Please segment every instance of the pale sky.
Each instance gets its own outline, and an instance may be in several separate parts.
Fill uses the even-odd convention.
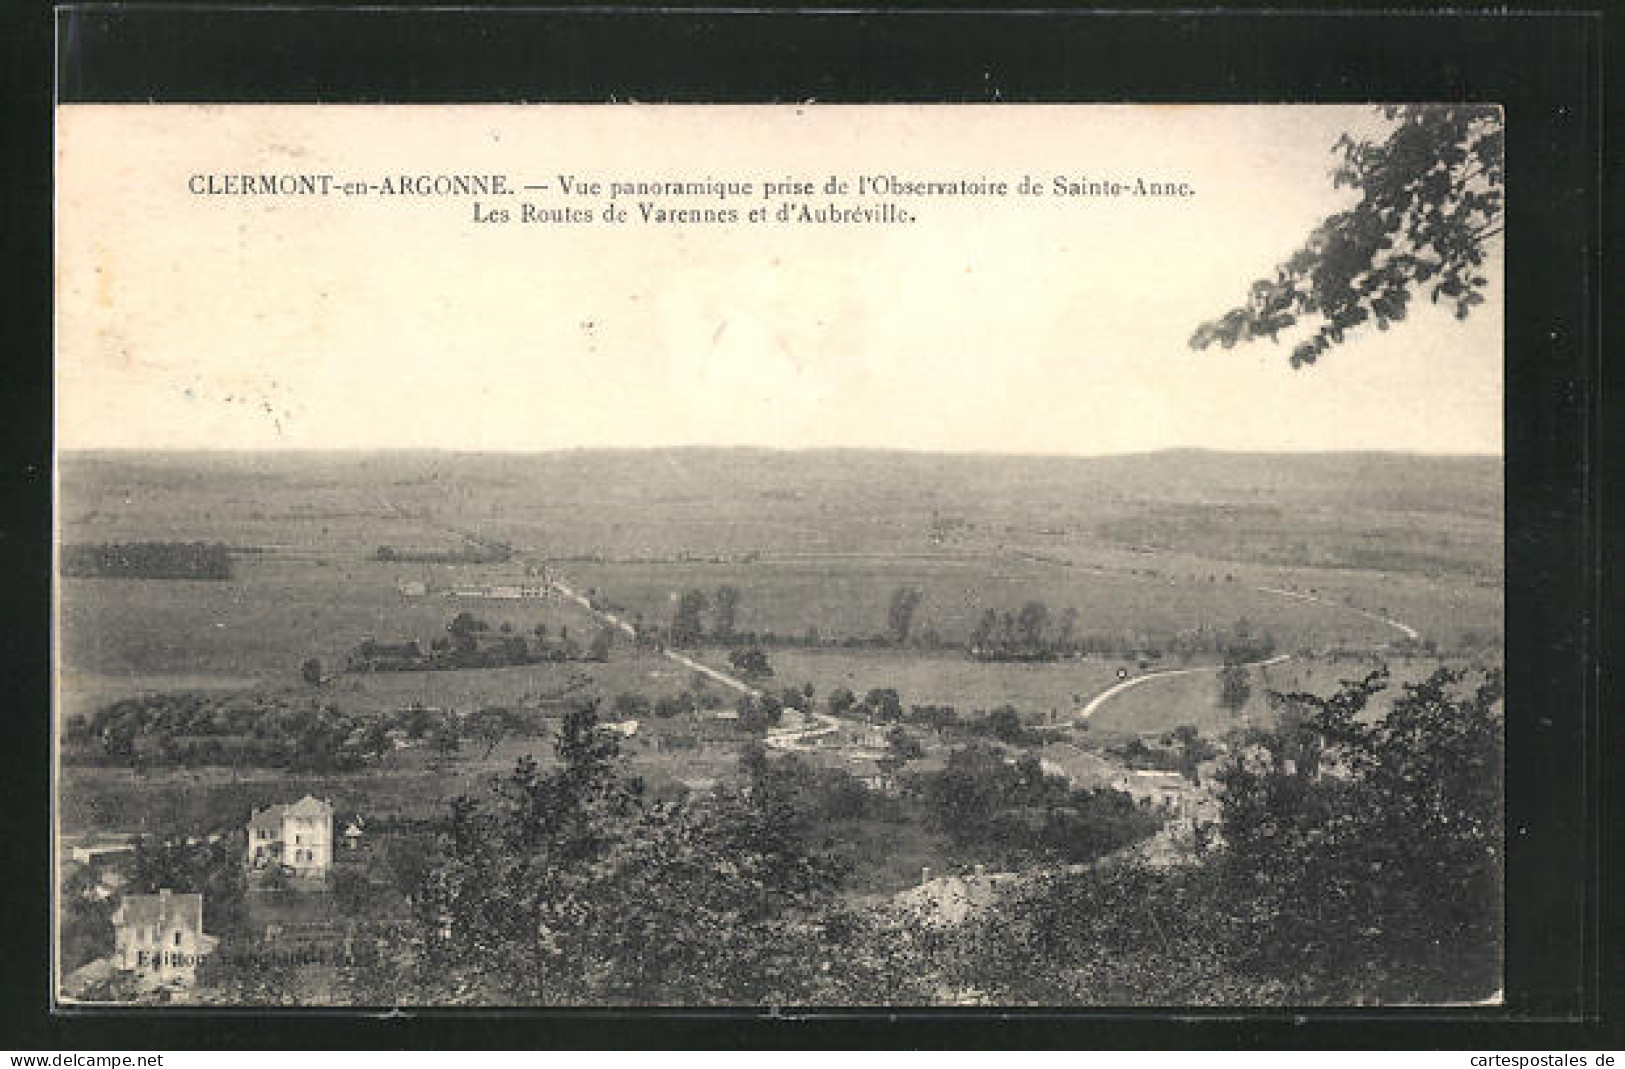
[[[1500,453],[1503,349],[1499,258],[1489,301],[1464,323],[1420,299],[1405,324],[1360,334],[1305,371],[1289,368],[1290,340],[1193,353],[1185,344],[1197,324],[1228,309],[1351,193],[1331,188],[1332,144],[1343,129],[1381,126],[1367,107],[1177,107],[177,106],[69,106],[58,110],[57,405],[62,448],[417,448],[521,450],[702,444],[1095,454],[1183,447],[1259,450],[1377,449]],[[478,225],[469,197],[203,197],[187,192],[191,176],[243,172],[353,175],[491,173],[555,187],[534,203],[556,208],[559,172],[591,179],[810,179],[871,173],[917,178],[1109,177],[1188,181],[1197,191],[1190,199],[1016,198],[962,201],[892,198],[920,217],[907,227]],[[777,206],[759,196],[740,201],[688,200],[677,206]],[[598,211],[607,196],[571,202]],[[515,211],[525,194],[492,205]]]

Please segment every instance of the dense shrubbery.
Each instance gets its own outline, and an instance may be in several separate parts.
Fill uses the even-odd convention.
[[[459,748],[464,737],[484,745],[487,756],[505,735],[534,733],[536,721],[522,711],[487,706],[464,718],[415,704],[386,715],[358,716],[312,699],[286,695],[177,693],[148,695],[117,701],[98,710],[91,718],[70,720],[65,729],[63,760],[68,763],[135,767],[210,765],[277,768],[293,772],[342,772],[355,770],[400,745],[426,744],[448,753]]]
[[[430,998],[449,1001],[544,1003],[778,1002],[817,998],[822,972],[816,964],[835,955],[816,919],[828,909],[840,872],[806,848],[806,821],[769,762],[759,753],[745,761],[746,784],[697,804],[652,802],[620,766],[615,736],[596,728],[596,711],[588,705],[567,715],[555,746],[561,767],[546,773],[527,758],[487,797],[458,799],[441,857],[419,895],[418,983]]]
[[[68,871],[59,888],[59,952],[61,973],[65,975],[93,960],[109,956],[114,951],[114,932],[111,919],[117,903],[111,898],[99,893],[96,870],[86,865]]]
[[[165,888],[180,893],[197,893],[203,896],[203,926],[205,932],[218,936],[231,935],[243,929],[249,920],[245,904],[246,880],[243,862],[243,842],[240,836],[225,835],[209,841],[185,841],[175,838],[142,837],[135,840],[135,854],[128,894],[154,894]]]
[[[734,650],[729,656],[730,667],[746,679],[756,681],[767,679],[773,677],[773,669],[764,652],[757,648],[752,647]]]
[[[1108,747],[1107,752],[1129,768],[1178,772],[1194,780],[1197,776],[1197,766],[1216,757],[1218,752],[1211,742],[1201,736],[1195,727],[1182,725],[1150,744],[1140,737],[1134,737],[1122,743]]]
[[[492,628],[485,620],[463,611],[448,624],[445,636],[435,638],[426,650],[416,641],[385,643],[370,638],[358,644],[347,659],[347,672],[435,671],[506,667],[583,660],[601,662],[607,660],[614,644],[614,632],[606,627],[596,632],[584,651],[564,627],[552,636],[542,624],[528,634]]]
[[[1074,790],[1063,777],[1044,774],[1037,758],[1029,754],[1011,763],[995,748],[979,745],[954,750],[944,770],[915,777],[915,788],[926,803],[933,822],[957,841],[978,847],[1013,864],[1041,861],[1092,861],[1154,833],[1162,821],[1137,806],[1132,796],[1113,790]]]
[[[663,719],[689,714],[702,710],[714,710],[722,707],[725,703],[721,695],[705,687],[696,686],[672,695],[663,695],[652,701],[648,696],[636,693],[622,693],[615,698],[611,706],[611,712],[618,719],[640,719],[651,715]]]
[[[385,989],[393,1000],[460,1003],[893,1004],[964,1000],[1001,1004],[1299,1004],[1463,1000],[1491,995],[1500,975],[1501,737],[1498,681],[1461,694],[1459,674],[1443,673],[1406,689],[1380,721],[1363,712],[1381,677],[1348,686],[1334,697],[1284,696],[1281,727],[1253,734],[1224,772],[1222,835],[1189,863],[1152,868],[1115,848],[1145,833],[1149,817],[1114,792],[1075,792],[1028,760],[1011,764],[991,749],[967,747],[901,799],[866,789],[846,774],[748,748],[736,779],[671,803],[648,798],[589,706],[570,712],[559,733],[553,770],[526,760],[486,796],[458,800],[433,847],[423,834],[398,875],[415,908],[414,930],[398,952],[350,978],[355,999]],[[923,806],[950,837],[989,845],[988,858],[1018,863],[1106,855],[1088,868],[1028,867],[963,924],[945,924],[924,905],[845,906],[839,830],[853,820],[907,820]]]
[[[64,759],[73,763],[121,765],[222,765],[272,767],[296,771],[340,771],[360,767],[368,751],[369,723],[311,699],[250,695],[223,697],[193,693],[147,695],[115,702],[97,711],[91,718],[68,723]]]
[[[1376,674],[1329,697],[1285,695],[1281,728],[1253,734],[1253,744],[1223,775],[1223,844],[1194,865],[1160,870],[1128,864],[1028,883],[975,926],[948,966],[956,983],[992,993],[1000,1001],[1197,1004],[1432,1002],[1485,998],[1501,985],[1502,774],[1503,740],[1497,677],[1463,694],[1460,673],[1442,670],[1421,684],[1408,684],[1386,717],[1374,722],[1362,714],[1384,679]]]
[[[905,724],[930,730],[938,734],[988,738],[1015,745],[1030,745],[1042,742],[1042,733],[1027,727],[1015,706],[1007,704],[989,711],[979,710],[962,716],[954,706],[937,704],[911,705],[905,710],[895,688],[873,688],[860,698],[847,688],[839,687],[831,692],[827,700],[830,713],[836,717],[855,718],[878,724]]]
[[[230,580],[233,575],[231,548],[222,544],[152,542],[97,545],[72,545],[61,547],[60,570],[64,576],[202,580]]]
[[[847,869],[828,830],[850,820],[904,820],[905,801],[870,790],[847,773],[749,746],[741,757],[739,778],[709,797],[656,803],[622,767],[615,736],[600,730],[590,705],[568,714],[556,743],[560,766],[547,773],[526,758],[488,797],[457,800],[451,826],[417,900],[420,927],[411,982],[423,998],[436,1001],[694,1003],[928,1001],[937,994],[929,964],[940,968],[943,937],[887,910],[859,917],[837,899]],[[1074,856],[1084,841],[1091,856],[1121,844],[1127,824],[1146,821],[1129,800],[1081,794],[1026,767],[1012,770],[996,757],[989,766],[973,757],[955,761],[934,796],[963,805],[964,778],[987,807],[966,814],[984,835],[1027,835],[1036,853],[1057,847]],[[997,826],[1012,806],[1054,809],[1040,834]]]
[[[1224,628],[1201,627],[1174,632],[1142,633],[1086,631],[1075,607],[1054,611],[1044,602],[1033,599],[1014,610],[986,609],[968,639],[948,637],[930,626],[919,626],[923,595],[913,587],[898,587],[889,599],[884,629],[871,634],[829,635],[812,626],[799,633],[741,629],[737,624],[741,592],[734,586],[722,586],[713,593],[691,587],[678,597],[669,624],[646,626],[641,614],[634,614],[639,644],[692,647],[709,643],[739,649],[907,649],[925,652],[961,651],[978,660],[992,662],[1051,662],[1065,658],[1096,657],[1139,660],[1148,664],[1170,656],[1184,663],[1200,657],[1236,664],[1265,659],[1276,651],[1275,639],[1243,618]],[[595,609],[625,613],[625,609],[604,599],[594,589],[588,598]]]

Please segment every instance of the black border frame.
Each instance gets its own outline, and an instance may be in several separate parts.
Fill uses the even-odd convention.
[[[1621,159],[1603,157],[1603,19],[1599,12],[1365,12],[986,10],[957,5],[863,11],[584,6],[544,8],[277,7],[85,4],[64,15],[40,3],[7,21],[4,41],[11,119],[0,132],[12,192],[1,207],[8,260],[24,267],[3,330],[11,360],[0,484],[0,534],[11,553],[0,636],[13,703],[0,775],[12,786],[0,828],[14,848],[10,879],[0,885],[8,924],[2,1029],[7,1045],[63,1049],[532,1046],[1305,1047],[1619,1045],[1619,919],[1605,890],[1604,757],[1619,731],[1602,717],[1598,628],[1616,618],[1600,520],[1602,467],[1621,452],[1618,431],[1597,419],[1619,397],[1602,361],[1601,220],[1603,172],[1617,180]],[[49,708],[50,418],[50,120],[53,82],[63,102],[803,101],[1065,102],[1484,101],[1508,108],[1506,444],[1509,668],[1508,1007],[1500,1009],[1208,1013],[1169,1011],[884,1012],[785,1019],[751,1012],[468,1014],[435,1011],[385,1020],[348,1013],[49,1012],[41,964],[47,956],[49,724],[32,712]]]

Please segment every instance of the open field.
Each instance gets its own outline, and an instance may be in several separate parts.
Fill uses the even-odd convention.
[[[1339,690],[1343,681],[1361,679],[1372,667],[1370,663],[1295,658],[1282,664],[1247,670],[1252,693],[1244,707],[1234,714],[1220,704],[1219,673],[1211,672],[1154,679],[1111,698],[1089,718],[1092,734],[1161,734],[1183,725],[1194,726],[1205,735],[1220,736],[1237,729],[1270,726],[1276,719],[1266,694],[1271,690],[1286,693],[1300,692],[1328,696]],[[1390,681],[1388,690],[1374,697],[1368,711],[1374,715],[1384,713],[1402,691],[1402,683],[1422,681],[1440,664],[1435,660],[1419,658],[1411,662],[1389,658]]]
[[[315,656],[331,667],[341,665],[346,654],[364,638],[428,640],[445,633],[446,624],[460,611],[469,610],[496,627],[506,623],[525,632],[542,622],[554,633],[566,625],[585,642],[598,629],[590,616],[575,606],[557,602],[401,596],[397,580],[428,575],[435,590],[460,582],[516,581],[521,571],[513,566],[415,566],[350,559],[312,561],[254,557],[238,560],[234,579],[223,581],[175,581],[111,578],[65,578],[60,585],[62,664],[68,673],[108,676],[195,674],[257,679],[294,679],[304,658]]]
[[[64,458],[63,541],[199,540],[270,549],[236,557],[234,579],[224,582],[70,578],[60,582],[63,709],[73,713],[139,690],[287,682],[309,656],[333,669],[363,637],[431,639],[465,607],[496,625],[570,627],[585,639],[597,625],[577,607],[552,603],[402,597],[397,582],[421,579],[432,589],[522,578],[521,565],[418,565],[368,560],[377,545],[451,549],[464,544],[448,524],[511,539],[532,559],[569,557],[572,553],[715,556],[722,563],[564,560],[558,566],[570,580],[659,621],[669,617],[673,591],[733,584],[741,591],[737,629],[844,637],[881,633],[891,592],[906,584],[923,591],[914,631],[961,643],[984,608],[1015,609],[1031,598],[1078,611],[1077,634],[1154,637],[1193,627],[1224,628],[1243,616],[1286,648],[1381,645],[1400,633],[1360,612],[1262,592],[1259,586],[1293,590],[1400,620],[1447,646],[1467,631],[1498,638],[1503,626],[1498,575],[1498,465],[1487,461],[1296,458],[1265,466],[1255,458],[1188,453],[1097,460],[677,451],[667,454],[562,454],[537,457],[124,455]],[[1366,543],[1401,540],[1406,530],[1463,529],[1448,570],[1315,567],[1234,558],[1249,544],[1239,537],[1213,559],[1215,530],[1251,531],[1267,522],[1278,535],[1318,543],[1333,526]],[[953,671],[952,681],[921,693],[964,692],[960,705],[1002,704],[968,672]],[[1125,544],[1126,523],[1143,514],[1159,548]],[[476,701],[469,679],[440,678],[425,686]],[[1035,706],[1057,705],[1064,686],[1030,697]]]
[[[1254,627],[1295,645],[1378,644],[1398,637],[1394,630],[1357,614],[1270,595],[1220,574],[1211,581],[1093,570],[999,556],[926,559],[869,557],[767,559],[755,564],[572,564],[564,567],[577,587],[597,589],[649,620],[669,620],[673,594],[693,587],[712,592],[722,584],[740,589],[737,629],[800,637],[812,629],[827,637],[871,636],[885,633],[889,599],[899,586],[912,586],[924,594],[913,624],[918,635],[933,632],[950,643],[965,643],[985,610],[1016,612],[1027,601],[1042,600],[1055,616],[1069,608],[1077,609],[1077,635],[1169,636],[1185,629],[1225,630],[1244,616]]]
[[[471,711],[487,706],[519,708],[536,699],[599,699],[607,716],[613,699],[624,692],[654,699],[687,691],[714,694],[731,706],[738,696],[656,654],[622,646],[604,662],[577,661],[475,670],[394,672],[341,674],[316,689],[297,682],[186,676],[72,676],[63,679],[62,704],[64,715],[89,714],[104,704],[145,692],[223,692],[253,690],[268,694],[289,694],[330,704],[350,713],[365,714],[393,711],[414,703],[437,709]]]
[[[559,718],[545,717],[537,734],[509,734],[487,753],[483,744],[467,739],[455,754],[441,755],[422,745],[394,751],[363,771],[307,775],[274,769],[160,768],[139,772],[121,768],[64,766],[60,772],[59,817],[63,833],[86,831],[159,832],[182,828],[195,832],[238,829],[246,823],[252,807],[295,800],[307,793],[330,800],[340,811],[361,811],[373,820],[400,817],[419,820],[446,816],[452,798],[479,792],[495,777],[507,773],[521,757],[530,756],[545,767],[554,761],[553,741]],[[685,780],[728,777],[734,771],[738,748],[747,738],[735,725],[710,720],[698,713],[643,721],[637,736],[622,743],[631,767],[657,796],[681,791]],[[701,740],[701,744],[672,745],[674,735]]]
[[[325,546],[336,551],[369,551],[378,544],[445,543],[444,524],[463,524],[548,556],[667,557],[683,554],[986,551],[1005,546],[1058,543],[1191,554],[1209,559],[1455,573],[1497,579],[1500,559],[1501,463],[1497,458],[1356,454],[1260,455],[1181,451],[1099,458],[950,455],[875,452],[680,449],[479,455],[441,453],[333,454],[74,453],[61,461],[63,525],[71,540],[98,541],[155,537]],[[1312,550],[1346,541],[1392,551],[1391,567],[1369,553]],[[1301,543],[1324,559],[1298,559],[1278,547]]]
[[[681,692],[692,685],[694,674],[657,655],[628,649],[614,651],[607,662],[566,662],[481,670],[365,673],[342,677],[328,688],[338,704],[359,707],[396,708],[414,701],[444,709],[471,709],[483,705],[519,706],[527,696],[601,697],[606,703],[620,693],[642,694],[652,699]]]
[[[65,457],[61,462],[59,517],[64,541],[100,543],[148,540],[204,541],[259,548],[286,555],[362,558],[381,545],[456,548],[461,541],[432,525],[404,516],[384,501],[365,467],[330,469],[320,463],[279,466],[250,455],[192,456],[150,454],[135,460],[122,455]]]
[[[1443,646],[1453,647],[1470,631],[1499,640],[1504,630],[1504,603],[1501,579],[1452,575],[1430,575],[1419,571],[1289,566],[1248,561],[1213,560],[1178,551],[1126,552],[1094,544],[1046,544],[1022,550],[1064,567],[1107,572],[1148,581],[1195,587],[1214,582],[1237,584],[1269,598],[1259,587],[1310,595],[1335,605],[1318,606],[1327,616],[1316,629],[1334,632],[1340,621],[1365,630],[1356,610],[1400,620]],[[1394,628],[1379,627],[1369,632],[1385,642],[1401,636]]]
[[[396,584],[419,579],[432,589],[522,579],[525,563],[548,562],[573,584],[664,623],[676,591],[734,585],[741,593],[735,629],[834,639],[883,633],[892,591],[910,585],[923,592],[913,631],[961,644],[985,609],[1016,610],[1029,599],[1078,612],[1074,633],[1134,641],[1247,620],[1285,651],[1338,646],[1377,651],[1402,633],[1372,616],[1388,616],[1447,646],[1471,631],[1495,644],[1501,636],[1501,465],[1496,459],[1359,456],[1267,457],[1186,452],[1093,459],[731,450],[675,450],[499,456],[444,454],[97,454],[62,458],[61,541],[69,544],[151,540],[219,542],[263,551],[236,555],[234,579],[218,582],[73,578],[60,582],[61,714],[85,713],[118,698],[148,690],[299,689],[299,663],[316,656],[332,673],[362,638],[431,640],[462,609],[526,632],[541,623],[587,640],[600,626],[585,609],[556,602],[402,596]],[[367,772],[319,777],[241,770],[64,769],[60,810],[65,829],[237,826],[251,806],[312,792],[369,812],[429,816],[527,753],[551,760],[547,737],[513,737],[488,753],[473,743],[449,759],[415,748],[398,751]],[[897,688],[905,704],[951,704],[964,715],[1010,703],[1035,722],[1068,715],[1115,681],[1118,662],[1092,659],[1033,665],[976,663],[954,650],[773,649],[774,687],[813,683],[821,703],[833,688]],[[363,714],[418,702],[451,710],[524,703],[528,696],[671,695],[692,685],[692,673],[620,642],[606,664],[553,664],[491,670],[340,675],[320,688],[321,699]],[[740,739],[730,725],[688,716],[646,720],[626,751],[653,791],[730,774]],[[1094,715],[1089,732],[1102,737],[1161,732],[1186,722],[1214,732],[1237,721],[1218,707],[1214,673],[1152,681],[1111,700]],[[454,550],[467,544],[458,531],[513,543],[520,559],[501,565],[426,565],[370,561],[376,547]],[[1264,685],[1328,692],[1359,666],[1291,661],[1259,679],[1242,720],[1262,721]],[[943,848],[925,840],[891,844],[882,827],[865,831],[863,853],[903,857],[887,880],[900,880]],[[702,650],[705,663],[725,666],[727,650]]]
[[[1189,725],[1209,736],[1221,736],[1235,729],[1267,725],[1274,720],[1263,691],[1286,664],[1265,669],[1248,670],[1253,693],[1244,707],[1235,714],[1226,709],[1219,702],[1219,671],[1203,672],[1151,680],[1114,696],[1099,707],[1088,719],[1091,735],[1160,735],[1182,725]]]
[[[64,833],[88,830],[159,833],[235,830],[245,826],[252,808],[275,802],[293,801],[307,793],[331,800],[336,808],[361,811],[374,815],[427,818],[443,814],[445,802],[477,785],[478,777],[463,779],[428,770],[409,771],[389,766],[373,772],[324,775],[301,775],[272,770],[239,770],[225,769],[167,770],[142,775],[128,770],[66,766],[60,772],[58,815]]]
[[[815,686],[820,703],[837,687],[847,687],[860,697],[872,688],[896,688],[904,708],[914,705],[954,705],[963,716],[1009,704],[1035,722],[1044,721],[1053,709],[1062,720],[1074,713],[1079,705],[1114,682],[1122,663],[1099,658],[1043,664],[981,663],[955,653],[898,652],[885,650],[776,650],[769,656],[775,670],[774,685],[798,686],[807,681]],[[711,652],[709,658],[716,661],[719,653]]]
[[[448,715],[420,739],[395,730],[368,745],[356,771],[305,774],[260,767],[59,767],[55,813],[61,833],[241,834],[253,808],[314,795],[366,820],[373,844],[448,818],[455,798],[483,796],[524,757],[550,768],[567,701],[595,698],[608,720],[621,693],[654,701],[697,688],[731,709],[738,695],[618,633],[607,659],[466,670],[344,673],[345,656],[363,639],[432,641],[464,610],[499,630],[564,632],[584,644],[604,626],[596,614],[569,601],[444,596],[455,585],[540,584],[540,569],[652,625],[667,624],[682,590],[738,589],[735,631],[818,636],[823,644],[770,645],[771,690],[812,684],[820,711],[833,689],[896,689],[903,705],[952,705],[963,718],[1013,705],[1027,723],[1121,768],[1123,744],[1189,724],[1211,738],[1274,720],[1266,690],[1331,692],[1379,658],[1391,662],[1397,682],[1424,677],[1437,659],[1406,661],[1393,644],[1406,636],[1498,657],[1502,628],[1499,462],[1483,459],[1229,456],[1187,452],[1091,460],[706,450],[481,457],[446,454],[274,456],[130,455],[65,458],[60,532],[63,543],[207,542],[235,547],[229,581],[70,577],[59,581],[58,718],[82,715],[139,693],[256,691],[281,711],[320,702],[353,716],[342,744],[317,734],[318,746],[354,747],[382,717],[417,703]],[[1289,660],[1250,672],[1253,693],[1238,714],[1224,710],[1211,655],[1163,655],[1149,670],[1200,668],[1113,693],[1082,723],[1079,711],[1141,665],[1105,656],[1040,663],[976,662],[963,649],[984,611],[1017,612],[1030,600],[1046,604],[1052,628],[1073,609],[1072,638],[1110,640],[1113,649],[1158,648],[1176,635],[1207,632],[1209,651],[1243,618]],[[918,884],[924,868],[939,876],[1001,862],[993,841],[949,834],[937,800],[868,794],[846,781],[864,802],[819,818],[807,847],[850,868],[841,893],[860,909]],[[644,713],[620,752],[650,798],[665,800],[739,783],[741,751],[760,736],[703,708],[664,717]],[[255,896],[252,922],[342,922],[336,895]],[[161,722],[135,751],[117,749],[117,729],[72,751],[115,761],[257,751],[181,748]],[[503,564],[428,564],[372,560],[377,547],[450,553],[496,540],[512,544],[515,558]],[[891,596],[902,586],[920,591],[910,646],[848,647],[838,643],[887,633]],[[865,741],[836,735],[802,759],[863,774]],[[524,713],[500,738],[450,728],[487,705]],[[342,978],[314,967],[299,979],[308,998],[342,997]],[[966,738],[915,730],[929,758],[943,759]],[[731,649],[712,645],[690,651],[698,662],[725,670]],[[327,671],[319,685],[303,682],[300,663],[315,656]],[[289,720],[249,720],[252,741]],[[401,913],[398,888],[368,918]],[[1342,661],[1303,652],[1344,650]]]

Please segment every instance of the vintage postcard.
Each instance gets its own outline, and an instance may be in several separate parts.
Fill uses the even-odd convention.
[[[1503,124],[1495,106],[806,106],[61,106],[56,119],[55,997],[59,1004],[182,1006],[1365,1006],[1497,1002],[1503,986]]]

